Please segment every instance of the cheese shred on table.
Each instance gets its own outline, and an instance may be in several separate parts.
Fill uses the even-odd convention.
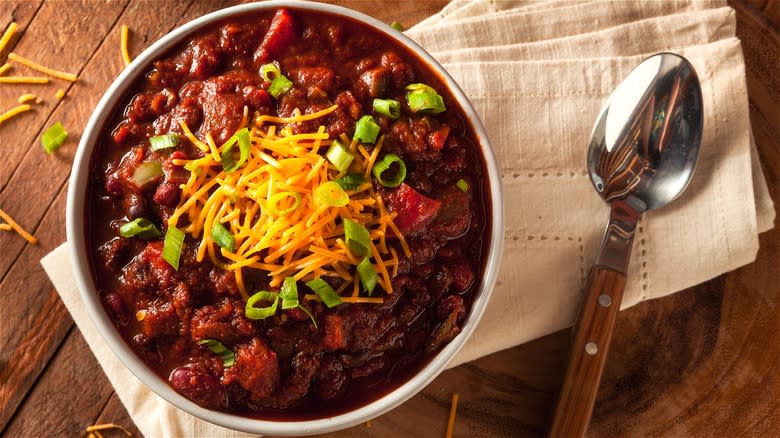
[[[0,219],[4,220],[10,227],[30,243],[35,244],[37,243],[37,239],[25,230],[15,222],[12,217],[0,208]]]
[[[111,423],[107,424],[99,424],[88,426],[85,431],[88,433],[87,437],[94,436],[99,438],[103,436],[99,431],[115,429],[123,431],[127,436],[132,436],[132,433],[123,426]]]
[[[77,75],[52,69],[44,66],[12,52],[8,54],[8,59],[50,76],[72,82],[77,81]]]
[[[17,84],[49,84],[49,79],[45,77],[31,76],[2,76],[0,79],[0,83]]]
[[[40,99],[35,95],[30,93],[28,93],[21,95],[18,99],[18,103],[23,104],[31,101],[36,103],[40,103]]]
[[[452,438],[453,433],[454,429],[454,424],[456,417],[457,408],[459,396],[457,393],[452,395],[451,402],[450,410],[445,434],[445,438]]]
[[[334,105],[316,113],[283,118],[260,114],[247,121],[251,146],[248,159],[235,172],[228,173],[223,169],[222,158],[226,145],[217,146],[209,135],[204,139],[197,138],[185,123],[181,125],[185,137],[205,155],[201,159],[174,159],[172,163],[190,170],[189,181],[181,185],[182,195],[177,207],[168,219],[168,227],[175,226],[199,241],[197,252],[198,262],[208,257],[214,265],[235,272],[239,288],[244,296],[248,296],[244,282],[244,269],[255,269],[267,272],[269,286],[277,289],[288,276],[303,282],[320,277],[338,277],[344,281],[337,291],[344,302],[381,303],[383,298],[360,296],[360,280],[355,268],[364,258],[350,252],[344,233],[343,219],[350,219],[364,226],[369,231],[370,245],[366,252],[379,278],[378,285],[388,293],[392,293],[391,271],[396,273],[399,262],[398,255],[387,243],[388,232],[394,232],[400,243],[403,238],[393,222],[396,213],[388,213],[369,179],[353,190],[345,190],[349,197],[347,204],[340,207],[323,203],[315,194],[316,187],[344,176],[323,155],[333,141],[322,126],[315,132],[293,134],[290,125],[326,116],[338,108]],[[342,143],[350,146],[355,158],[351,167],[352,173],[364,174],[369,163],[375,161],[383,143],[381,137],[366,161],[358,151],[358,145],[344,136]],[[212,231],[217,223],[223,225],[235,239],[233,251],[223,248],[212,239]],[[238,144],[231,147],[238,161]],[[310,299],[320,299],[315,295],[306,295]]]
[[[131,58],[129,54],[128,47],[128,37],[129,29],[127,25],[121,25],[120,44],[120,48],[123,60],[126,66],[131,63]]]
[[[0,39],[0,52],[1,54],[13,36],[17,27],[17,22],[11,22],[9,26]]]
[[[0,124],[23,112],[30,110],[31,106],[28,104],[21,104],[1,114],[0,115]]]

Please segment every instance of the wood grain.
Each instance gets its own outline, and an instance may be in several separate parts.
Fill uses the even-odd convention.
[[[574,329],[574,337],[569,355],[567,368],[550,429],[550,437],[555,438],[578,437],[584,436],[590,420],[604,367],[608,357],[608,353],[616,319],[622,299],[626,281],[626,274],[603,266],[593,266],[589,273],[585,289],[582,309]]]
[[[36,111],[2,126],[0,146],[5,158],[0,164],[0,205],[40,238],[41,245],[28,245],[11,233],[0,233],[0,432],[4,436],[79,436],[90,423],[116,422],[138,433],[39,266],[38,259],[64,240],[65,183],[76,141],[99,95],[122,68],[118,50],[118,27],[125,23],[131,27],[130,52],[137,53],[176,24],[237,1],[201,1],[165,2],[166,12],[160,13],[160,2],[151,0],[67,1],[0,0],[0,28],[15,19],[24,33],[13,50],[47,64],[82,74],[61,104],[51,97],[56,89],[69,84],[59,81],[35,90],[46,100]],[[780,256],[780,230],[760,236],[761,247],[756,263],[672,296],[643,303],[619,314],[588,436],[618,437],[741,436],[762,437],[780,436],[780,278],[776,264]],[[443,436],[452,392],[461,394],[454,436],[544,436],[562,381],[572,332],[562,331],[444,372],[426,389],[399,408],[369,423],[327,436],[350,437]],[[780,195],[780,43],[777,32],[779,0],[735,0],[739,34],[744,47],[754,135],[774,200]],[[331,0],[387,21],[397,20],[407,27],[439,10],[447,0],[426,1]],[[50,158],[42,154],[36,140],[43,127],[59,119],[73,132],[60,154]],[[10,106],[23,91],[0,86],[0,109]],[[110,432],[107,437],[125,436]]]

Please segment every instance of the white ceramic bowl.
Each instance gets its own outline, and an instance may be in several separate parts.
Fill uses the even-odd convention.
[[[283,435],[300,435],[329,432],[359,424],[393,409],[413,396],[440,374],[470,336],[484,312],[496,279],[500,260],[504,232],[501,182],[495,158],[483,126],[467,98],[451,77],[432,57],[413,41],[378,20],[346,8],[318,3],[285,0],[246,4],[217,11],[194,20],[170,32],[141,53],[115,80],[98,103],[82,135],[70,177],[67,204],[67,233],[76,281],[83,300],[94,323],[109,346],[130,371],[157,394],[179,408],[202,419],[227,428],[258,434]],[[302,421],[266,421],[205,409],[176,392],[135,354],[117,331],[103,308],[91,273],[85,235],[85,206],[91,156],[106,123],[110,123],[116,107],[136,78],[143,74],[148,65],[182,40],[212,23],[245,14],[280,7],[288,7],[328,13],[347,17],[361,22],[387,35],[412,52],[431,67],[444,81],[471,123],[486,163],[491,211],[491,233],[485,268],[471,311],[460,334],[447,345],[415,376],[390,393],[360,408],[330,418]]]

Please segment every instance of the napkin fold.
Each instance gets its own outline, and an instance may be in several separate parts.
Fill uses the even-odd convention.
[[[603,101],[632,68],[653,52],[672,50],[690,59],[702,80],[705,115],[704,136],[697,170],[687,191],[671,205],[645,215],[639,225],[629,270],[623,309],[644,300],[671,294],[753,261],[758,247],[757,234],[772,228],[775,214],[750,131],[744,65],[740,43],[735,37],[735,14],[722,0],[648,2],[642,1],[598,2],[571,0],[454,0],[439,12],[406,32],[436,57],[463,88],[485,125],[500,166],[505,196],[506,223],[505,250],[498,280],[490,304],[478,328],[451,366],[548,334],[571,325],[588,268],[594,259],[607,218],[607,207],[592,188],[586,171],[585,152],[591,129]],[[87,315],[73,280],[66,243],[42,259],[42,264],[138,428],[146,436],[250,436],[209,424],[174,408],[138,381],[110,351]]]

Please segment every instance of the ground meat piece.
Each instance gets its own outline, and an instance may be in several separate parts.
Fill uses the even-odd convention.
[[[158,298],[152,302],[150,306],[143,310],[145,317],[139,322],[141,331],[147,338],[157,338],[163,336],[171,336],[179,333],[180,321],[175,309],[171,302]]]
[[[373,98],[381,97],[385,94],[390,76],[390,72],[384,67],[378,67],[366,71],[362,73],[359,79],[361,84],[364,86],[368,97]]]
[[[217,69],[222,62],[221,52],[217,46],[216,42],[212,38],[204,39],[200,43],[189,46],[192,51],[191,62],[189,72],[190,78],[199,79],[204,79],[212,75]]]
[[[243,109],[244,103],[243,96],[234,94],[213,94],[206,92],[201,95],[200,102],[203,112],[203,122],[199,129],[199,137],[204,139],[208,132],[213,136],[214,140],[217,144],[221,144],[225,142],[237,131],[243,117]]]
[[[439,301],[436,307],[436,311],[437,317],[441,320],[446,319],[449,315],[454,313],[456,316],[456,321],[461,321],[465,318],[466,310],[464,302],[462,297],[458,295],[449,295]]]
[[[428,237],[412,238],[408,242],[411,253],[410,260],[413,264],[418,265],[425,264],[433,260],[437,253],[438,248],[434,239]]]
[[[442,204],[435,219],[431,224],[429,229],[433,235],[448,239],[453,239],[462,236],[468,229],[471,222],[472,213],[468,196],[462,191],[454,186],[447,186],[434,196]]]
[[[406,335],[406,328],[402,326],[395,326],[388,331],[373,347],[375,351],[382,352],[396,350],[402,347],[404,339]]]
[[[290,78],[296,86],[307,88],[311,88],[315,87],[329,94],[335,90],[336,80],[336,74],[332,69],[320,66],[318,67],[303,67],[295,69],[289,72]]]
[[[232,345],[247,340],[253,336],[255,330],[253,324],[244,316],[241,304],[228,299],[224,299],[215,305],[202,307],[194,311],[191,323],[191,337],[193,341],[199,341],[205,339],[215,339],[226,344]]]
[[[333,351],[343,349],[347,347],[346,330],[343,317],[337,314],[329,314],[325,316],[324,326],[324,331],[323,346],[326,351]]]
[[[423,157],[423,155],[427,148],[427,144],[426,139],[429,132],[429,127],[420,118],[416,121],[409,117],[402,117],[393,124],[388,135],[388,140],[399,145],[404,157],[409,159],[415,161]]]
[[[475,277],[474,271],[466,259],[461,258],[450,263],[449,268],[452,274],[452,285],[456,293],[460,293],[465,291],[474,283]]]
[[[362,106],[355,97],[350,91],[343,91],[336,96],[335,103],[339,105],[340,109],[350,117],[354,121],[360,117],[362,113]]]
[[[247,85],[242,88],[241,91],[245,104],[253,111],[258,111],[263,114],[270,113],[273,103],[270,94],[265,90],[253,85]]]
[[[195,98],[188,97],[183,99],[169,112],[162,115],[155,120],[153,124],[155,134],[160,135],[170,133],[174,133],[183,134],[184,132],[181,126],[181,122],[185,123],[190,130],[195,131],[199,128],[203,119],[203,113]]]
[[[383,368],[385,364],[385,359],[381,356],[372,359],[362,366],[358,368],[352,369],[350,374],[352,378],[366,377],[370,375],[375,373]]]
[[[126,116],[130,121],[134,123],[151,121],[158,116],[170,110],[177,102],[178,98],[175,90],[169,88],[165,88],[159,92],[150,92],[140,93],[135,96],[126,110]]]
[[[172,304],[177,314],[180,318],[187,317],[192,313],[193,299],[188,286],[186,283],[182,282],[175,287],[172,297]]]
[[[448,292],[453,280],[451,272],[448,266],[444,264],[440,264],[428,280],[429,289],[433,295],[436,300]]]
[[[125,238],[117,237],[105,243],[98,248],[98,252],[103,262],[104,267],[106,270],[113,271],[119,268],[127,262],[132,245],[130,240]]]
[[[163,241],[150,241],[146,246],[123,270],[120,282],[127,288],[142,291],[152,292],[156,294],[169,288],[175,285],[175,275],[176,271],[161,257]]]
[[[214,291],[218,294],[237,296],[239,293],[237,282],[236,283],[235,271],[226,271],[222,269],[214,267],[209,272],[209,279]]]
[[[381,65],[390,71],[390,75],[391,83],[394,88],[399,89],[410,83],[414,82],[415,78],[414,68],[409,64],[405,62],[394,52],[387,52],[381,55]]]
[[[177,391],[194,402],[208,409],[224,409],[227,405],[227,398],[224,389],[215,376],[200,368],[185,366],[174,369],[169,378],[172,387]]]
[[[313,380],[316,376],[320,366],[320,357],[301,352],[295,355],[292,360],[292,373],[279,387],[272,397],[260,401],[264,406],[276,408],[287,408],[298,404],[307,394],[311,385]]]
[[[221,27],[219,34],[219,48],[225,53],[235,56],[246,56],[253,52],[256,47],[260,32],[260,27],[255,23],[248,23],[244,24],[234,23],[230,23]]]
[[[317,394],[321,400],[329,400],[334,398],[339,395],[347,379],[344,367],[341,361],[332,356],[325,356],[321,362],[317,378]]]
[[[280,380],[279,367],[275,353],[265,345],[263,341],[256,337],[248,343],[236,346],[234,350],[235,356],[235,364],[225,371],[223,381],[225,385],[235,382],[248,391],[252,400],[259,400],[270,396],[276,388]]]

